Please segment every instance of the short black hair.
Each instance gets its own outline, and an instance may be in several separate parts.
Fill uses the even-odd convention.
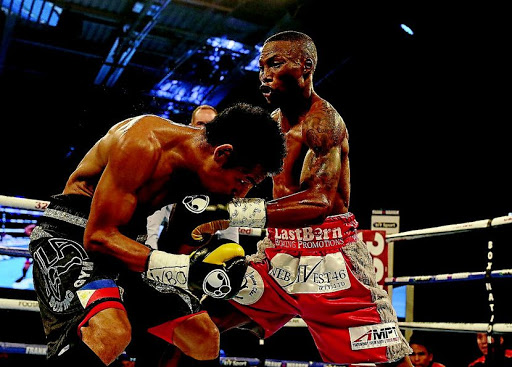
[[[210,122],[205,125],[206,141],[213,146],[230,143],[233,147],[233,151],[225,167],[243,167],[251,169],[260,164],[269,175],[273,175],[281,171],[286,151],[284,136],[278,124],[265,109],[247,103],[239,102],[223,110]]]
[[[424,346],[427,351],[431,354],[433,354],[433,349],[432,336],[427,334],[420,331],[414,331],[409,341],[409,345],[415,344]]]
[[[300,43],[302,47],[303,57],[306,58],[310,58],[313,60],[315,69],[318,62],[318,56],[316,46],[312,38],[306,34],[302,32],[291,30],[287,30],[285,31],[279,32],[267,38],[264,44],[271,42],[280,41],[290,41]]]

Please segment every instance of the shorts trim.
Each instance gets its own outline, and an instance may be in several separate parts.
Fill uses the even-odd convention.
[[[85,228],[87,223],[87,219],[74,215],[64,211],[50,208],[49,208],[45,210],[44,215],[46,217],[56,219],[79,227]]]

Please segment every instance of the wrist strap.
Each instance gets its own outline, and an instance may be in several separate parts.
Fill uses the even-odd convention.
[[[265,228],[266,224],[266,203],[264,199],[258,198],[246,198],[242,199],[236,199],[228,204],[228,210],[230,217],[230,226],[237,227]]]
[[[153,248],[151,248],[146,259],[145,265],[145,269],[147,270],[149,266],[150,258],[152,254],[153,250],[154,251],[156,250]]]
[[[163,251],[155,250],[150,253],[146,274],[147,278],[160,283],[186,289],[188,289],[189,270],[190,260],[189,255],[181,255],[171,254]]]

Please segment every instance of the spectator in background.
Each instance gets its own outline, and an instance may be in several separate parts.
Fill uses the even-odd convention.
[[[147,238],[145,243],[149,246],[154,249],[158,249],[158,242],[162,231],[168,223],[169,219],[173,206],[173,204],[171,204],[163,207],[147,218]]]
[[[468,367],[482,367],[486,366],[499,367],[512,367],[512,350],[506,348],[503,334],[495,338],[491,336],[489,341],[486,333],[477,333],[476,338],[478,347],[482,355],[474,361],[470,363]],[[495,348],[489,354],[491,344]],[[498,343],[494,342],[498,339]]]
[[[412,336],[409,342],[410,347],[413,349],[413,353],[409,356],[414,367],[445,367],[445,365],[434,361],[434,354],[431,343],[426,335],[415,332]]]
[[[213,107],[205,104],[206,105],[200,105],[193,110],[191,117],[190,126],[198,127],[203,126],[207,123],[214,119],[218,114],[217,110]]]
[[[19,278],[14,282],[19,283],[26,278],[29,269],[32,264],[32,258],[27,256],[22,269],[22,274],[20,278]],[[30,237],[32,231],[36,225],[34,224],[28,224],[24,229],[24,231],[27,237]]]

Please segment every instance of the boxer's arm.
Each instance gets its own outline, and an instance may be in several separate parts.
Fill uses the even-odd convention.
[[[125,264],[129,270],[141,272],[145,270],[146,264],[150,249],[120,233],[119,228],[129,223],[137,206],[137,192],[150,177],[157,161],[159,152],[148,137],[142,138],[135,134],[128,132],[116,142],[114,147],[111,147],[107,165],[95,189],[89,218],[84,237],[84,245],[88,251],[95,252],[115,258]],[[142,166],[140,162],[146,162]]]
[[[304,167],[308,170],[308,165],[312,167],[301,183],[302,190],[293,194],[267,202],[267,227],[294,227],[309,224],[322,223],[332,210],[336,193],[336,189],[340,174],[339,165],[340,167],[339,149],[333,148],[327,153],[310,159],[314,159],[315,163],[310,163]]]
[[[203,224],[195,228],[192,233],[193,239],[200,240],[205,238],[204,234],[211,235],[213,230],[222,230],[229,226],[260,228],[269,227],[295,227],[310,224],[322,223],[331,212],[335,204],[337,192],[340,192],[345,201],[343,204],[347,209],[350,192],[348,133],[345,124],[339,115],[329,107],[323,108],[317,108],[318,112],[310,114],[303,123],[303,129],[304,139],[309,149],[304,160],[300,180],[300,191],[266,202],[262,199],[236,199],[224,206],[225,216],[218,216],[223,219]],[[209,210],[217,210],[222,209],[223,205],[209,206]]]
[[[322,223],[332,211],[340,177],[342,170],[339,168],[348,163],[348,157],[343,163],[340,154],[340,147],[331,147],[327,153],[314,156],[311,150],[305,161],[301,186],[302,190],[296,193],[266,202],[259,198],[236,199],[224,206],[220,205],[210,206],[210,210],[225,211],[225,216],[219,216],[226,219],[207,222],[196,227],[191,233],[192,238],[198,242],[207,239],[217,231],[224,230],[229,227],[249,227],[254,228],[277,227],[296,227],[311,224]],[[349,190],[349,181],[344,190]],[[345,204],[348,209],[348,201]]]
[[[321,223],[332,211],[338,189],[344,190],[345,194],[349,195],[348,148],[348,136],[345,124],[341,118],[328,109],[318,109],[316,113],[311,114],[303,123],[303,133],[305,137],[305,141],[309,149],[304,160],[300,180],[300,192],[289,195],[267,202],[267,227],[279,226],[292,227],[307,224]],[[344,174],[344,188],[339,188],[341,174]]]

